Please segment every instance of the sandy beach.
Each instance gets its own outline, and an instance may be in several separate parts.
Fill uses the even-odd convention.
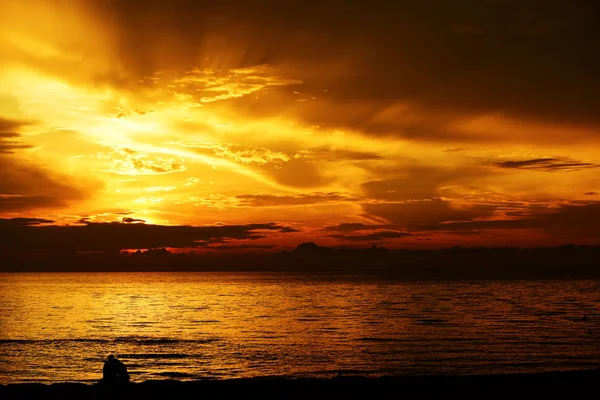
[[[597,386],[600,379],[600,369],[591,370],[556,372],[532,374],[486,375],[456,376],[447,375],[429,376],[391,376],[375,378],[368,378],[353,376],[342,376],[330,379],[301,379],[267,378],[217,380],[203,380],[183,382],[174,380],[152,381],[133,383],[120,387],[115,387],[99,384],[90,385],[77,383],[31,384],[20,384],[0,385],[0,398],[5,399],[61,398],[66,399],[121,398],[151,399],[176,398],[231,398],[235,397],[303,399],[308,398],[399,398],[403,397],[436,398],[448,396],[459,396],[463,398],[497,398],[507,396],[524,395],[557,397],[582,398],[590,396],[597,391]]]

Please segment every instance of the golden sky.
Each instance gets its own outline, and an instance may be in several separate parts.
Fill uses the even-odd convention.
[[[125,225],[136,225],[140,240],[110,245],[122,248],[238,246],[262,248],[270,246],[292,247],[308,239],[324,245],[408,247],[557,245],[565,243],[600,244],[600,151],[599,57],[594,16],[599,11],[594,3],[566,1],[426,2],[258,1],[7,1],[0,2],[0,213],[7,235],[15,226],[96,229],[100,238]],[[167,227],[189,228],[183,241],[171,241]]]

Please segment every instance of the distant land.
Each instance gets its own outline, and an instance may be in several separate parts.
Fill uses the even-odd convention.
[[[251,252],[243,253],[220,252],[188,253],[172,252],[164,248],[123,252],[115,251],[82,253],[78,252],[3,252],[0,272],[182,272],[219,271],[325,273],[357,273],[413,279],[543,279],[560,278],[593,279],[600,278],[600,246],[586,246],[566,245],[555,247],[521,248],[456,247],[433,250],[398,249],[394,250],[375,246],[364,248],[338,248],[319,246],[311,241],[299,245],[292,251]]]

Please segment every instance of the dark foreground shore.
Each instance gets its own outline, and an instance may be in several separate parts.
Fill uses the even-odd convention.
[[[600,390],[600,369],[594,370],[527,374],[460,376],[396,376],[373,378],[343,376],[329,379],[308,379],[264,378],[221,380],[205,380],[186,382],[170,380],[135,383],[120,387],[113,387],[100,384],[90,385],[76,383],[34,384],[18,384],[0,385],[0,399],[88,399],[103,398],[149,399],[200,398],[208,399],[219,398],[266,398],[299,399],[382,398],[439,398],[449,396],[464,398],[499,398],[509,396],[523,397],[528,396],[555,398],[595,398]]]

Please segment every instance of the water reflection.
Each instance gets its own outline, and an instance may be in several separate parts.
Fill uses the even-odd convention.
[[[348,371],[364,373],[471,373],[533,371],[595,366],[600,360],[598,281],[553,281],[407,282],[357,277],[329,278],[296,274],[138,273],[94,274],[2,274],[0,281],[0,382],[35,380],[94,380],[99,378],[103,360],[113,352],[126,362],[134,381],[172,377],[182,379],[271,375],[320,375]]]

